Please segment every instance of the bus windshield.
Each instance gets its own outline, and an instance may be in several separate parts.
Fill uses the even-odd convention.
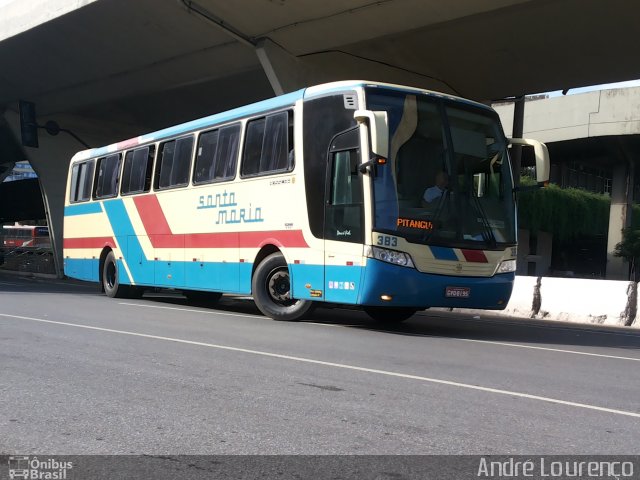
[[[386,165],[378,166],[373,182],[374,210],[374,227],[376,231],[401,236],[412,242],[428,244],[481,249],[498,249],[516,243],[515,206],[511,170],[507,152],[507,143],[496,114],[484,108],[431,96],[393,91],[382,88],[367,88],[367,109],[387,112],[389,125],[389,158]]]

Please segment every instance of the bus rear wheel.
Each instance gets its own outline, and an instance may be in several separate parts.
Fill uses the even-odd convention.
[[[373,320],[384,323],[400,323],[412,317],[417,311],[417,309],[409,307],[380,307],[370,306],[368,307],[364,307],[364,310]]]
[[[112,250],[106,256],[102,270],[101,280],[104,291],[106,295],[112,298],[127,298],[131,291],[130,287],[126,285],[121,285],[119,282],[119,273],[115,255]]]
[[[314,301],[295,299],[291,297],[291,287],[289,270],[283,255],[279,253],[273,253],[265,258],[257,267],[252,278],[252,292],[255,303],[263,314],[275,320],[284,321],[298,321],[310,314],[314,306]]]

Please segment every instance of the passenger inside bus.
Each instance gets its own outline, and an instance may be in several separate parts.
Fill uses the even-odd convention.
[[[424,121],[418,123],[416,130],[412,136],[399,150],[397,156],[397,172],[399,201],[401,207],[410,208],[425,207],[425,185],[435,185],[438,172],[443,171],[443,158],[444,148],[437,129],[438,125],[429,126],[426,118]]]
[[[449,182],[448,174],[444,171],[440,171],[436,173],[435,181],[435,185],[429,187],[424,191],[422,199],[423,206],[429,206],[433,204],[438,202],[447,189]]]

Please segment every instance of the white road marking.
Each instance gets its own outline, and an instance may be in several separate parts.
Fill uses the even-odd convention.
[[[640,362],[640,358],[618,356],[586,352],[555,348],[547,347],[543,347],[521,344],[483,340],[463,338],[451,338],[449,339],[468,342],[490,344],[501,346],[547,351],[579,355],[591,356],[603,358],[632,361]]]
[[[636,418],[640,418],[640,413],[603,407],[524,393],[445,380],[402,373],[323,361],[268,352],[208,343],[140,333],[58,321],[0,313],[1,317],[80,328],[85,329],[119,334],[205,347],[287,360],[349,370],[407,379],[462,388],[496,394],[505,395],[573,407],[614,414]]]
[[[595,333],[599,335],[607,335],[626,336],[638,338],[638,333],[634,333],[634,328],[610,325],[598,325],[579,323],[574,323],[551,320],[522,318],[514,321],[515,317],[505,317],[499,320],[493,320],[485,318],[478,320],[463,316],[455,318],[455,321],[487,325],[491,325],[506,326],[504,325],[550,330],[567,330],[578,334],[583,333]],[[439,315],[446,312],[436,312],[429,314],[418,312],[417,317],[427,318],[450,319],[450,315]],[[528,323],[532,320],[536,322],[546,322],[545,324],[537,323]]]
[[[241,317],[256,318],[260,318],[264,319],[265,317],[259,315],[247,314],[240,314],[227,312],[218,310],[214,311],[201,310],[195,309],[162,306],[156,305],[152,305],[133,303],[122,302],[118,302],[119,305],[122,305],[138,307],[151,308],[171,310],[181,311],[204,314],[215,315],[221,315]]]
[[[488,344],[502,346],[554,352],[560,353],[589,356],[621,360],[640,362],[640,358],[618,356],[555,348],[534,346],[522,344],[465,338],[445,337],[437,337],[433,335],[425,335],[432,338],[445,338],[449,340]],[[238,314],[221,311],[209,311],[175,307],[119,302],[120,305],[151,308],[183,311],[197,313],[210,314],[256,318],[265,318],[261,316],[249,314]],[[359,326],[357,325],[347,325],[304,321],[303,324],[308,325],[315,325],[341,328]]]
[[[339,327],[337,328],[348,326],[346,325],[340,325],[336,324],[324,323],[314,322],[304,321],[303,324],[306,325],[313,325],[329,327]]]

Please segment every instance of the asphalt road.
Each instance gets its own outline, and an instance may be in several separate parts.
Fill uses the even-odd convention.
[[[466,316],[426,311],[395,327],[382,327],[360,312],[343,309],[318,309],[311,322],[281,323],[262,317],[250,300],[225,297],[216,309],[188,302],[176,293],[146,295],[142,300],[110,300],[88,284],[7,276],[0,274],[0,454],[229,454],[640,454],[640,331],[524,320]]]

